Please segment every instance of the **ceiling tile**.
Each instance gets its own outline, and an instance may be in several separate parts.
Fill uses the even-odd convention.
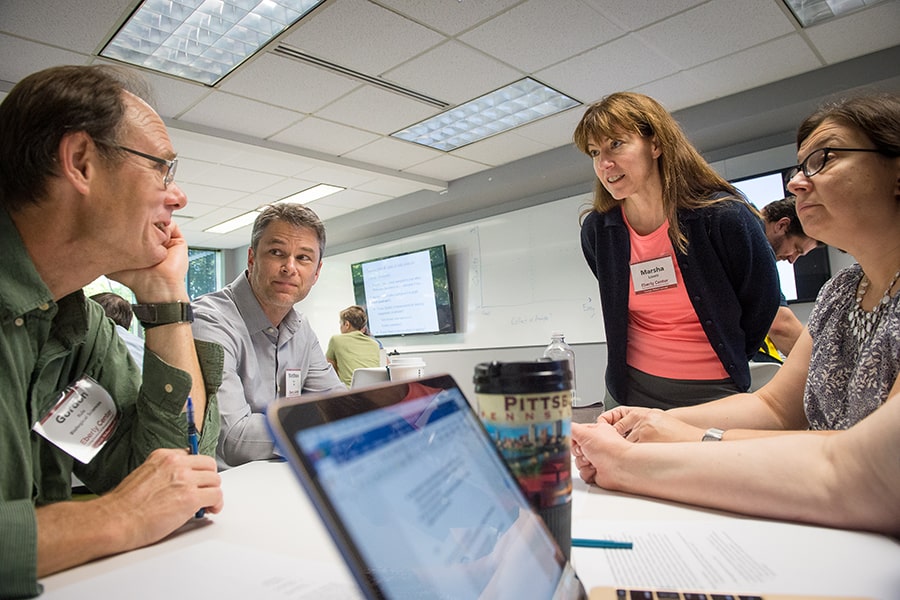
[[[495,135],[480,141],[467,145],[452,152],[453,156],[461,157],[493,166],[497,166],[550,149],[548,146],[531,139],[523,137],[512,131]]]
[[[51,66],[64,65],[83,65],[91,62],[89,57],[60,49],[35,43],[6,35],[0,35],[0,56],[5,57],[0,62],[0,79],[13,83],[16,83],[28,75],[35,72]],[[7,60],[6,57],[14,57],[19,57],[15,60]]]
[[[23,37],[86,54],[98,52],[117,27],[119,23],[120,16],[129,14],[134,4],[133,0],[67,0],[63,14],[60,14],[62,8],[58,0],[3,0],[0,4],[0,31],[10,32],[18,36]]]
[[[900,41],[900,2],[895,0],[878,4],[841,18],[814,26],[804,30],[817,49],[829,64],[835,63],[897,45]]]
[[[381,134],[388,134],[411,125],[438,112],[433,106],[367,84],[317,112],[317,116]]]
[[[525,72],[531,73],[622,35],[624,31],[604,18],[600,13],[575,0],[530,0],[504,13],[473,30],[460,36],[460,40],[492,55]]]
[[[742,51],[686,71],[687,75],[702,83],[704,98],[716,98],[732,94],[737,89],[745,89],[760,86],[820,67],[821,62],[810,49],[807,43],[797,33],[788,36]]]
[[[449,181],[485,170],[490,167],[483,164],[467,160],[456,156],[444,155],[404,170],[407,172],[434,178],[443,179]]]
[[[574,107],[566,111],[539,120],[516,129],[515,134],[538,142],[551,148],[572,144],[572,135],[587,107],[583,105]]]
[[[468,1],[425,2],[421,0],[378,0],[379,4],[399,12],[420,23],[426,24],[430,27],[450,36],[455,35],[480,23],[492,17],[522,0],[479,0],[475,2]]]
[[[331,206],[348,208],[357,210],[383,202],[390,198],[383,195],[357,190],[345,190],[322,199],[313,204],[321,203]]]
[[[668,111],[672,112],[701,103],[705,97],[702,84],[684,72],[680,72],[670,76],[635,88],[630,91],[647,95],[659,101]]]
[[[271,137],[271,140],[311,149],[333,155],[339,156],[377,139],[379,135],[352,127],[314,117],[308,117]]]
[[[623,37],[537,73],[536,78],[566,94],[571,96],[586,104],[594,102],[612,92],[626,90],[667,76],[677,71],[677,67],[663,56],[649,47],[634,34]],[[590,73],[591,77],[585,77],[584,73]]]
[[[441,152],[421,145],[399,140],[392,138],[384,137],[344,155],[349,158],[400,170],[440,155]]]
[[[589,5],[593,7],[605,17],[627,31],[634,31],[651,24],[703,3],[708,0],[667,0],[663,2],[656,0],[583,0]]]
[[[437,99],[453,104],[460,104],[506,85],[523,77],[523,73],[515,70],[484,54],[456,41],[449,41],[398,67],[387,72],[384,78]]]
[[[642,29],[637,35],[649,46],[682,68],[690,68],[795,31],[794,27],[776,2],[769,0],[745,0],[738,2],[727,0],[713,0],[698,7],[679,14],[658,24]],[[698,28],[702,28],[703,35],[698,35]]]
[[[343,0],[339,2],[327,3],[308,18],[301,21],[298,27],[286,36],[281,41],[312,55],[371,76],[378,76],[387,70],[443,41],[443,36],[395,13],[364,0]]]
[[[361,85],[359,81],[291,59],[269,53],[261,56],[245,68],[240,68],[222,84],[221,90],[252,99],[306,113],[312,113]]]
[[[240,133],[259,138],[265,138],[287,127],[302,118],[301,114],[295,112],[220,92],[204,99],[183,115],[181,119],[188,122]],[[247,116],[252,115],[252,120]]]

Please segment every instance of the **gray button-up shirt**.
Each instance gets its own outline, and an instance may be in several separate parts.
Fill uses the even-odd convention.
[[[220,468],[236,466],[252,460],[270,459],[276,456],[273,442],[265,422],[265,409],[275,398],[287,395],[286,371],[296,370],[300,371],[301,393],[346,389],[326,359],[315,334],[306,319],[295,310],[291,310],[277,327],[273,326],[264,313],[244,272],[223,289],[200,297],[193,304],[194,315],[193,332],[196,339],[216,342],[225,349],[223,381],[218,393],[221,423],[217,457]]]

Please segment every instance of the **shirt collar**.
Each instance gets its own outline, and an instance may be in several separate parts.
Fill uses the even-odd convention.
[[[4,257],[4,266],[0,281],[0,320],[7,321],[18,317],[33,310],[53,304],[52,293],[41,278],[29,256],[22,239],[8,211],[4,207],[0,212],[0,256]]]

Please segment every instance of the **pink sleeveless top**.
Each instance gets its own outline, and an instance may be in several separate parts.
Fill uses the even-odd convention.
[[[647,236],[638,235],[625,218],[630,237],[632,274],[630,278],[627,362],[629,366],[654,376],[682,380],[721,380],[729,377],[709,342],[689,299],[668,233],[668,221]],[[651,277],[658,271],[670,281],[671,285],[650,291],[640,291],[653,286]],[[651,275],[638,275],[639,294],[635,292],[635,271]]]

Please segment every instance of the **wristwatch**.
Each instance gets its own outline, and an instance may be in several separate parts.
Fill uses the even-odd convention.
[[[722,429],[717,428],[713,427],[708,429],[704,434],[701,441],[722,441],[724,432]]]
[[[133,304],[132,309],[134,314],[138,319],[143,327],[147,329],[162,325],[177,323],[189,323],[193,322],[193,311],[190,303],[186,302],[171,302],[173,303],[145,304]]]

